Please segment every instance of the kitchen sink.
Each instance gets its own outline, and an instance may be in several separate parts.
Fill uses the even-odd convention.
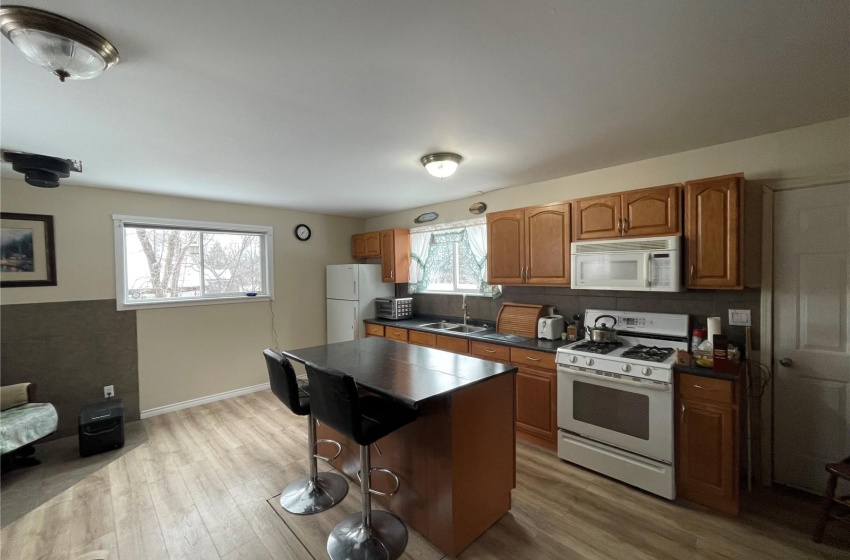
[[[436,330],[454,330],[459,327],[463,327],[463,325],[442,321],[441,322],[431,323],[425,324],[420,326],[420,328]]]
[[[445,329],[453,332],[464,333],[476,333],[482,331],[487,330],[487,327],[472,326],[464,325],[458,325],[451,328]]]

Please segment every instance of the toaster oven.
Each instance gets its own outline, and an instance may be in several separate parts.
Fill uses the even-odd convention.
[[[411,297],[405,298],[375,298],[376,310],[376,317],[393,320],[397,320],[412,317],[413,306]]]

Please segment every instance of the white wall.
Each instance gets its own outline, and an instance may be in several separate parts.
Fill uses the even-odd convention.
[[[745,280],[748,286],[758,286],[760,275],[761,184],[782,181],[828,178],[848,175],[850,168],[850,117],[835,120],[728,143],[592,171],[537,183],[507,188],[477,196],[393,213],[366,220],[366,231],[412,227],[416,216],[427,211],[437,212],[440,216],[435,223],[448,222],[471,218],[467,208],[474,202],[481,201],[488,205],[488,212],[522,207],[595,195],[667,184],[743,171],[748,181],[745,221]],[[444,181],[463,182],[463,163],[455,176]]]
[[[364,221],[272,208],[212,202],[64,185],[56,189],[42,189],[26,185],[23,181],[3,179],[0,197],[3,211],[54,215],[58,285],[54,287],[4,288],[0,294],[0,304],[15,304],[104,299],[115,299],[115,281],[112,214],[121,214],[274,226],[275,301],[273,305],[280,348],[295,348],[325,343],[325,264],[350,262],[350,236],[363,230]],[[230,304],[139,310],[137,316],[141,410],[146,410],[269,381],[260,351],[272,345],[271,312],[268,302],[255,301]],[[314,233],[308,242],[297,242],[292,232],[297,223],[307,223]]]

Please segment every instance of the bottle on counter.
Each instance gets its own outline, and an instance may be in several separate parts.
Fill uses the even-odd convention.
[[[707,336],[707,331],[706,327],[697,327],[692,330],[691,349],[692,352],[698,349],[700,345],[706,340]]]

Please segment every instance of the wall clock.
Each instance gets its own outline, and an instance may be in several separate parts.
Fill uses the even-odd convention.
[[[299,224],[294,228],[294,233],[297,239],[301,241],[307,241],[311,236],[311,231],[310,227],[305,224]]]

